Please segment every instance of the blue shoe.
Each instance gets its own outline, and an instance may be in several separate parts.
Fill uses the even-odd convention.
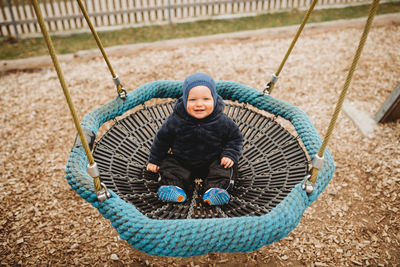
[[[173,202],[182,202],[186,201],[186,193],[180,187],[171,185],[162,185],[164,186],[160,186],[158,190],[158,195],[160,199],[160,200],[164,201]]]
[[[222,205],[227,203],[230,201],[230,197],[228,193],[225,189],[215,188],[210,188],[204,193],[203,197],[203,201],[209,204],[210,205]]]

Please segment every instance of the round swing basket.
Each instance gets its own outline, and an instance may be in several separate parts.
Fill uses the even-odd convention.
[[[214,252],[243,252],[252,251],[281,239],[297,226],[304,211],[318,196],[324,189],[332,178],[334,170],[334,162],[328,150],[324,153],[325,163],[319,172],[314,191],[308,195],[301,186],[309,170],[309,154],[311,160],[318,150],[322,142],[319,136],[307,115],[295,106],[262,93],[250,87],[232,81],[216,81],[217,91],[224,99],[246,104],[228,103],[224,112],[236,122],[244,136],[243,154],[239,162],[238,178],[230,189],[231,201],[225,205],[211,207],[203,204],[196,190],[192,198],[184,203],[176,204],[162,202],[157,198],[158,177],[145,171],[149,150],[156,132],[173,108],[173,100],[162,104],[145,107],[116,122],[96,144],[93,154],[99,167],[101,180],[111,192],[111,198],[103,202],[97,200],[92,179],[87,173],[87,159],[78,139],[73,148],[66,168],[66,178],[73,189],[102,213],[105,218],[109,219],[122,238],[128,241],[133,247],[150,254],[169,256],[190,256]],[[92,144],[101,125],[135,107],[155,98],[170,98],[175,99],[181,96],[182,81],[156,81],[141,86],[129,93],[126,102],[116,98],[86,115],[81,124]],[[276,122],[276,117],[282,117],[292,124],[298,136],[294,136]],[[248,104],[263,112],[258,112],[249,108]],[[274,115],[268,117],[264,111]],[[201,188],[201,181],[195,188]]]

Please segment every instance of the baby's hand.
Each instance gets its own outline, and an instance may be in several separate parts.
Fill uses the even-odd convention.
[[[233,166],[234,165],[234,161],[231,159],[227,157],[223,157],[221,160],[221,166],[224,166],[224,168],[229,168]]]
[[[159,166],[152,163],[148,163],[147,167],[146,168],[147,171],[152,171],[150,172],[156,173],[158,172],[160,167]]]

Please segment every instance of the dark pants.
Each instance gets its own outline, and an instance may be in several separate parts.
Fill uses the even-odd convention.
[[[220,159],[214,159],[206,161],[192,162],[183,161],[172,155],[168,155],[161,164],[159,172],[161,176],[160,185],[173,185],[181,187],[185,191],[188,196],[192,194],[194,187],[194,179],[201,178],[203,181],[202,193],[209,189],[214,187],[217,188],[228,189],[231,180],[233,181],[237,175],[237,168],[236,164],[231,168],[225,168],[220,165]]]

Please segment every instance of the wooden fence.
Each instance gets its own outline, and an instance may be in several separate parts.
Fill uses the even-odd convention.
[[[250,14],[277,11],[283,9],[308,7],[313,0],[86,0],[84,3],[93,23],[96,27],[119,26],[130,26],[163,23],[171,23],[189,19],[196,19],[209,18],[215,16],[241,14]],[[40,32],[30,0],[0,0],[0,36],[14,36],[32,34]],[[51,32],[74,31],[88,28],[80,11],[77,1],[73,0],[38,0],[48,28]],[[324,6],[362,2],[366,0],[321,0],[317,5]]]

